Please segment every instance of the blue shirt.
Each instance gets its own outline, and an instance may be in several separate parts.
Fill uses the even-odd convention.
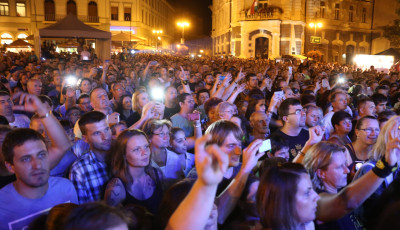
[[[26,229],[29,224],[39,216],[48,212],[53,207],[59,204],[68,203],[78,203],[76,192],[71,182],[65,178],[49,177],[48,184],[49,184],[47,192],[43,197],[36,199],[29,199],[19,194],[15,189],[13,183],[10,183],[0,190],[0,230],[15,230]]]

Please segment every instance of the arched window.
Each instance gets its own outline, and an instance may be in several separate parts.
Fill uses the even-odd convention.
[[[44,5],[45,17],[45,21],[55,21],[55,5],[53,0],[45,0]]]
[[[3,33],[1,36],[1,44],[9,44],[13,42],[13,38],[11,34],[7,33]]]
[[[71,0],[69,0],[67,3],[67,16],[68,14],[77,15],[77,10],[75,1]]]
[[[98,14],[97,3],[93,1],[91,1],[90,3],[89,1],[88,8],[88,21],[91,22],[98,22]]]
[[[26,34],[22,33],[18,35],[17,38],[20,39],[24,40],[29,36]]]
[[[0,0],[0,14],[1,16],[5,16],[9,15],[9,4],[7,0]]]

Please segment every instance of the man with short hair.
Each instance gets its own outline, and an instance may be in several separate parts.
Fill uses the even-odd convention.
[[[112,87],[112,93],[113,97],[111,101],[112,105],[113,105],[113,109],[114,111],[117,110],[118,103],[123,95],[127,94],[126,93],[125,89],[122,83],[114,83]]]
[[[265,140],[266,138],[269,134],[269,125],[270,119],[265,112],[253,112],[251,116],[250,117],[250,125],[252,128],[252,132],[249,140],[250,142],[256,139],[258,139]]]
[[[370,98],[366,97],[368,98],[363,98],[359,100],[358,100],[357,104],[358,114],[358,119],[365,116],[371,116],[376,117],[376,110],[374,101]]]
[[[371,97],[371,98],[374,102],[376,111],[376,114],[380,114],[381,112],[386,111],[387,108],[388,98],[381,94],[373,94]]]
[[[9,123],[10,127],[23,128],[28,128],[30,123],[30,119],[26,116],[27,115],[14,113],[14,109],[13,108],[14,104],[8,92],[4,91],[0,91],[0,115],[6,117]]]
[[[32,78],[28,80],[27,85],[27,92],[30,94],[37,96],[41,95],[42,87],[42,82],[38,79],[34,79]]]
[[[299,100],[293,98],[289,98],[282,102],[279,108],[279,116],[282,118],[283,126],[281,129],[276,130],[273,134],[281,137],[289,141],[289,145],[290,161],[300,152],[309,138],[309,132],[302,127],[305,127],[306,115],[305,111],[301,105]]]
[[[205,89],[210,90],[212,89],[215,81],[214,76],[213,77],[212,73],[206,73],[204,77],[205,87]]]
[[[78,107],[82,110],[83,114],[84,113],[88,112],[92,110],[92,108],[90,104],[90,99],[88,94],[81,94],[78,99],[77,102]]]
[[[82,203],[103,199],[105,187],[109,179],[109,177],[106,159],[107,152],[111,149],[111,138],[112,134],[105,115],[98,111],[92,111],[83,115],[78,122],[84,141],[90,145],[90,151],[86,154],[83,155],[72,165],[69,177],[73,183],[77,191],[79,202]]]
[[[338,91],[330,95],[330,100],[333,110],[327,113],[323,118],[321,122],[325,128],[325,138],[328,139],[333,132],[334,131],[334,127],[332,125],[331,120],[334,113],[339,111],[344,110],[347,108],[347,94],[342,91]]]
[[[26,229],[30,223],[38,217],[48,212],[53,206],[64,203],[78,203],[76,192],[71,182],[65,178],[55,177],[49,177],[50,167],[50,155],[43,138],[38,132],[30,129],[16,129],[7,134],[3,144],[2,150],[5,160],[7,169],[16,175],[16,181],[7,185],[0,190],[0,229]]]

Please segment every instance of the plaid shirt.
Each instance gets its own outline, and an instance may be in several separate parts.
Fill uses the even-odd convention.
[[[75,187],[78,195],[78,199],[80,204],[92,201],[95,201],[103,199],[104,193],[105,188],[110,178],[107,171],[107,167],[106,163],[97,160],[95,154],[91,151],[87,152],[89,153],[83,155],[76,161],[72,165],[69,177]]]

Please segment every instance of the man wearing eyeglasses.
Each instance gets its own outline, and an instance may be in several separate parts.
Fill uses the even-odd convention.
[[[275,131],[273,134],[281,137],[288,141],[289,145],[289,152],[290,154],[289,161],[292,161],[295,156],[300,152],[309,138],[309,132],[302,128],[306,126],[305,125],[306,118],[306,114],[299,100],[292,98],[290,98],[283,101],[280,106],[278,111],[284,125],[281,129]]]

